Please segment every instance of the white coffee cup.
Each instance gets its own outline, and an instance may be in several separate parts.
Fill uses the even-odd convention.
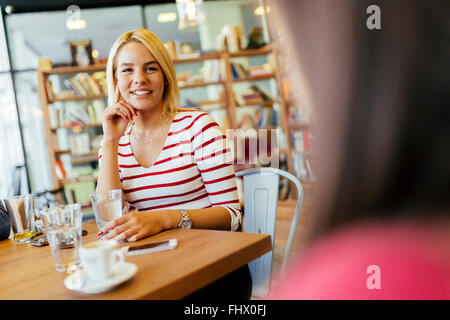
[[[122,250],[116,249],[119,243],[114,240],[100,240],[91,242],[81,247],[79,252],[81,263],[86,274],[89,279],[95,281],[103,281],[112,277],[113,266],[116,264],[123,263],[125,259]]]

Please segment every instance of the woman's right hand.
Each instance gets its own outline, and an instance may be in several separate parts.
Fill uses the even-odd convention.
[[[114,99],[114,104],[106,108],[103,114],[102,123],[104,139],[112,141],[119,141],[120,138],[125,132],[129,122],[133,119],[134,116],[137,116],[137,111],[129,104],[123,100],[120,99],[120,95],[119,86],[116,86],[116,89]]]

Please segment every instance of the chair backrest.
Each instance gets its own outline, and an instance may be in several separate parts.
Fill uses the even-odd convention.
[[[289,255],[293,240],[300,210],[303,200],[303,188],[297,178],[291,174],[282,170],[274,168],[255,168],[236,172],[236,177],[243,177],[244,201],[244,232],[271,234],[272,246],[274,248],[279,185],[279,178],[282,176],[293,182],[297,188],[298,198],[290,229],[287,245],[285,250],[281,269],[281,273],[284,273],[285,264]],[[273,250],[261,257],[249,263],[253,284],[252,296],[261,297],[266,297],[270,288],[270,281],[272,266]]]

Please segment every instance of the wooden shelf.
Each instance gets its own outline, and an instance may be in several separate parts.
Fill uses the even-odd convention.
[[[102,126],[101,122],[100,124],[83,124],[68,126],[61,126],[53,128],[50,129],[55,132],[58,129],[68,129],[85,128],[91,128],[100,127]]]
[[[273,102],[259,103],[251,103],[240,105],[236,105],[237,108],[248,107],[263,107],[272,108],[274,102],[272,101]]]
[[[309,152],[301,151],[297,151],[293,149],[292,151],[291,149],[291,154],[294,155],[299,155],[306,158],[312,158],[314,156],[313,153]]]
[[[274,74],[269,74],[265,75],[262,75],[249,77],[243,78],[233,79],[234,82],[248,82],[264,80],[275,78],[276,78],[276,75]]]
[[[296,130],[303,129],[309,129],[310,127],[310,123],[305,121],[305,122],[288,123],[290,124],[288,125],[290,129],[298,129]]]
[[[65,178],[60,180],[61,185],[64,186],[68,184],[74,183],[85,182],[96,182],[98,179],[98,177],[93,175],[82,175],[82,176],[71,178]]]
[[[198,57],[189,58],[181,59],[177,59],[173,60],[173,64],[190,63],[201,62],[207,60],[216,59],[220,59],[222,55],[221,51],[216,53],[210,53],[202,55]]]
[[[83,155],[70,155],[72,156],[71,163],[75,165],[78,164],[90,163],[91,162],[98,161],[98,155],[96,151],[95,153],[91,153]]]
[[[98,155],[96,150],[91,150],[91,152],[84,154],[72,154],[70,149],[54,149],[54,153],[57,154],[68,154],[72,157],[72,161],[71,159],[72,164],[78,164],[91,162],[99,160],[98,159]]]
[[[74,96],[68,96],[60,97],[56,96],[50,99],[48,99],[48,103],[60,102],[71,101],[76,101],[95,100],[108,98],[107,97],[106,93],[101,95],[94,95],[82,96],[78,96],[72,95]]]
[[[179,85],[179,87],[180,89],[191,88],[201,87],[213,85],[225,85],[225,82],[223,81],[218,81],[214,82],[204,82],[191,84]]]
[[[241,50],[237,52],[230,53],[230,57],[232,58],[239,57],[246,57],[253,56],[266,55],[273,52],[271,46],[265,46],[257,49],[255,49]]]
[[[81,72],[90,72],[105,71],[106,69],[106,64],[96,64],[94,65],[90,65],[85,67],[75,66],[62,67],[49,69],[45,69],[41,70],[42,73],[46,75],[59,74],[73,74]]]

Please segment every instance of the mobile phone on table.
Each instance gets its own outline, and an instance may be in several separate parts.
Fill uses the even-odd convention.
[[[126,256],[131,256],[150,253],[155,252],[173,249],[177,247],[177,239],[172,239],[165,241],[148,243],[140,245],[131,246],[127,246],[122,249],[125,251]]]

